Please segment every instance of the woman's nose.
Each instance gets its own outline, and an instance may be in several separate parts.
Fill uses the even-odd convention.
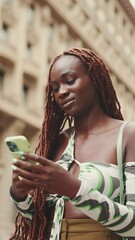
[[[62,84],[59,89],[58,96],[60,98],[62,98],[68,95],[69,93],[69,91],[67,87],[63,84]]]

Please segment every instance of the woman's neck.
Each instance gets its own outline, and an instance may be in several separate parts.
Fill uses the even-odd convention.
[[[86,117],[77,118],[74,120],[74,124],[76,133],[76,135],[88,136],[90,134],[100,134],[100,132],[103,132],[108,125],[113,119],[108,116],[101,110],[98,111],[93,113]]]

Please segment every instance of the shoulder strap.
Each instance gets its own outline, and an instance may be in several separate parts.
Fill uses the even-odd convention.
[[[69,138],[68,143],[62,155],[61,160],[63,156],[63,155],[68,154],[72,160],[73,162],[74,156],[74,142],[75,132],[74,127]]]
[[[117,146],[117,159],[119,172],[120,186],[120,203],[123,203],[124,199],[124,188],[123,173],[123,166],[122,151],[122,143],[123,135],[123,131],[128,122],[124,122],[121,126],[118,133]]]

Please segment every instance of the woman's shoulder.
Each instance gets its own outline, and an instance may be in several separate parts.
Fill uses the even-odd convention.
[[[135,160],[135,122],[128,122],[126,126],[125,127],[123,135],[123,140],[125,148],[125,162],[134,162]]]
[[[124,138],[127,146],[134,144],[135,147],[135,122],[128,122],[126,126],[125,125],[124,134]]]
[[[129,139],[133,137],[134,139],[135,137],[135,122],[127,122],[126,127],[125,125],[124,133],[127,137],[127,139]]]

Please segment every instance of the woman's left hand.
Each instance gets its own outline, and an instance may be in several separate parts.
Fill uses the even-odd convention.
[[[27,185],[32,189],[33,189],[37,187],[41,187],[45,189],[48,193],[55,193],[57,194],[66,196],[70,198],[74,198],[80,187],[80,181],[68,172],[57,163],[47,159],[31,153],[24,153],[23,156],[27,159],[25,160],[18,160],[14,163],[12,164],[16,166],[15,172],[22,177],[20,181],[24,181],[22,182]],[[28,161],[31,160],[35,162],[35,164],[34,164]]]

